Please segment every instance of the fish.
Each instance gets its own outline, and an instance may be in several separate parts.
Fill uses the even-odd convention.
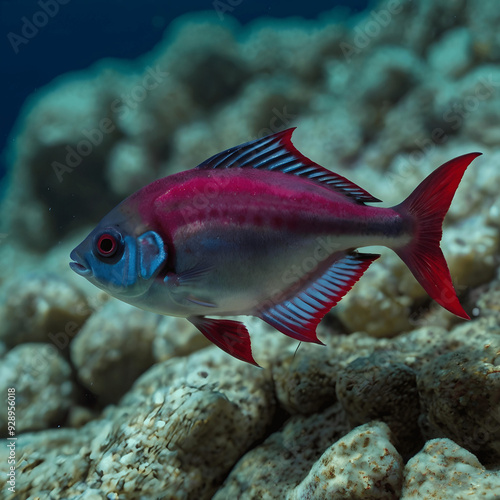
[[[224,317],[245,315],[257,317],[284,334],[299,341],[323,344],[317,337],[316,328],[321,320],[348,292],[380,254],[358,252],[361,247],[382,246],[390,248],[400,257],[430,297],[447,310],[461,318],[470,319],[458,300],[447,264],[440,247],[443,221],[466,168],[480,153],[468,153],[448,161],[435,170],[400,204],[386,209],[373,205],[381,201],[354,183],[312,161],[297,150],[291,140],[295,127],[234,147],[210,157],[195,168],[156,180],[131,195],[110,211],[71,253],[71,269],[114,297],[145,310],[165,315],[187,318],[209,340],[235,358],[258,366],[252,354],[250,335],[244,323]]]

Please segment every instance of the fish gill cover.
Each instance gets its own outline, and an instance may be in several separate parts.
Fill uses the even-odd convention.
[[[173,20],[158,46],[133,61],[104,59],[84,70],[62,75],[32,95],[23,109],[10,141],[9,170],[0,228],[0,375],[0,392],[7,403],[0,413],[2,436],[8,439],[8,397],[15,393],[15,449],[0,446],[0,486],[7,497],[100,498],[346,498],[460,498],[473,495],[494,499],[500,485],[499,317],[500,283],[498,275],[500,156],[500,76],[497,2],[389,0],[371,5],[362,15],[350,16],[344,11],[325,12],[317,19],[258,19],[248,24],[240,21],[249,2],[223,0],[209,13],[192,14]],[[450,158],[474,151],[484,152],[466,173],[446,218],[442,246],[457,290],[472,321],[463,324],[433,304],[397,257],[388,253],[372,265],[363,278],[318,327],[326,347],[303,345],[277,334],[256,319],[247,322],[252,333],[255,358],[264,369],[247,366],[213,347],[186,321],[139,311],[96,291],[68,269],[69,252],[108,210],[134,191],[157,178],[194,167],[217,151],[294,126],[296,146],[311,159],[362,186],[388,206],[401,202],[426,175]],[[73,4],[58,0],[59,11],[30,39],[20,31],[21,17],[43,25],[43,1],[31,12],[21,11],[11,31],[29,41],[18,45],[18,57],[54,28]],[[16,38],[4,36],[10,51]],[[209,205],[211,192],[201,200]]]

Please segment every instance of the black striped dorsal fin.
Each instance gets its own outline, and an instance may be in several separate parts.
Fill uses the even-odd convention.
[[[308,178],[345,195],[360,203],[381,201],[366,191],[347,179],[320,166],[299,152],[291,142],[291,137],[295,128],[291,128],[266,137],[245,143],[217,154],[206,160],[195,168],[202,169],[254,168],[279,171]]]

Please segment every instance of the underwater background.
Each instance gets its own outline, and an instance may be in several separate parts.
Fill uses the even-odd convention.
[[[499,276],[500,180],[500,12],[496,0],[390,0],[378,2],[256,2],[233,0],[165,5],[153,2],[43,0],[36,2],[0,1],[0,24],[3,35],[2,188],[0,234],[0,498],[165,499],[345,499],[500,498],[500,280]],[[467,170],[445,220],[442,245],[460,301],[473,320],[464,323],[432,302],[396,255],[387,250],[317,329],[326,347],[297,343],[254,318],[243,319],[251,327],[255,358],[263,370],[240,362],[213,346],[186,320],[147,313],[111,298],[69,270],[69,253],[109,210],[134,191],[157,178],[191,168],[220,150],[294,126],[294,143],[304,155],[360,185],[389,206],[399,203],[433,170],[454,156],[477,151],[484,153]]]
[[[255,2],[236,0],[229,2],[193,0],[186,4],[179,2],[171,2],[167,5],[156,0],[144,0],[139,3],[121,0],[74,2],[76,1],[46,2],[15,1],[1,0],[0,5],[0,30],[6,37],[0,49],[0,55],[3,62],[2,69],[4,96],[2,100],[2,120],[0,124],[0,151],[4,152],[15,121],[26,98],[37,91],[55,78],[67,72],[86,68],[98,60],[108,57],[130,59],[139,58],[160,42],[165,31],[176,18],[190,12],[211,10],[220,12],[218,19],[221,23],[238,8],[235,17],[241,27],[260,17],[284,18],[294,16],[313,20],[323,12],[335,7],[347,14],[360,12],[367,6],[368,0],[318,0],[311,4],[281,0],[270,2]],[[2,156],[0,166],[0,177],[5,175],[7,160]]]

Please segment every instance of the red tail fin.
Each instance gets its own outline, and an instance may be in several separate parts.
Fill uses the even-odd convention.
[[[415,226],[415,232],[412,241],[404,247],[395,250],[411,271],[420,284],[433,299],[446,309],[460,317],[470,319],[459,302],[454,289],[448,267],[439,245],[442,237],[442,224],[457,188],[467,167],[480,153],[470,153],[451,160],[442,165],[425,179],[404,202],[393,208],[398,212],[413,219]]]

